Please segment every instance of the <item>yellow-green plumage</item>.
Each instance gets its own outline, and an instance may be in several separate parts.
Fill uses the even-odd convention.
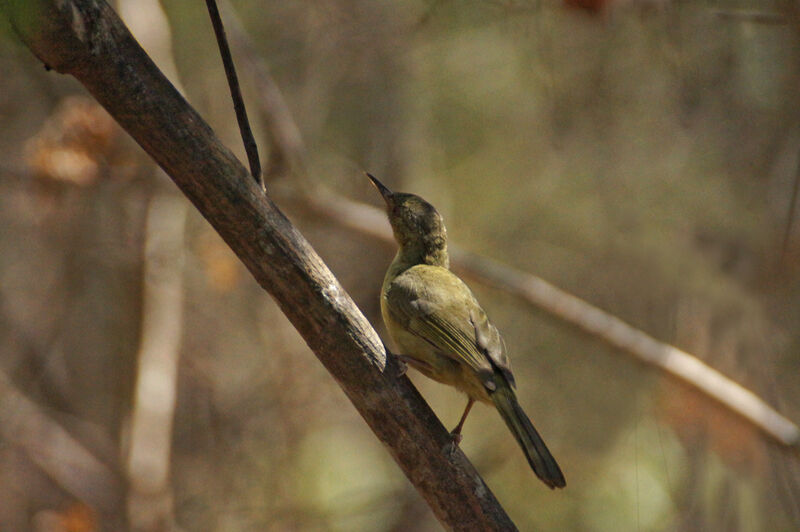
[[[539,478],[551,488],[565,487],[565,480],[559,467],[516,399],[514,379],[501,337],[466,284],[449,270],[445,228],[440,214],[429,204],[414,194],[393,193],[376,179],[368,174],[386,201],[388,214],[399,249],[386,274],[381,292],[381,309],[384,322],[403,359],[428,377],[463,391],[470,399],[461,421],[453,433],[458,435],[474,399],[494,405],[522,448],[532,468]]]

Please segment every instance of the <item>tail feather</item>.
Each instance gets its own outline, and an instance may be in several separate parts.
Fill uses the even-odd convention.
[[[513,390],[506,386],[502,386],[490,395],[494,404],[521,447],[533,471],[546,485],[552,489],[565,487],[566,482],[562,472],[544,442],[519,404]]]

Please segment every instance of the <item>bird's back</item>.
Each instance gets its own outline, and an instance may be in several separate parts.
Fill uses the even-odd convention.
[[[504,379],[513,385],[513,378],[502,340],[497,330],[490,322],[471,291],[463,281],[446,268],[419,264],[394,274],[390,269],[384,282],[381,299],[383,318],[392,337],[403,355],[417,361],[417,368],[431,378],[457,387],[475,399],[489,401],[486,387],[489,382],[499,378]]]

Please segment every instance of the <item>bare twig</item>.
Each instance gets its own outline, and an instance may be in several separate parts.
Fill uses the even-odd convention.
[[[576,327],[647,363],[659,368],[693,386],[751,422],[770,438],[785,446],[800,447],[800,428],[753,393],[709,366],[694,356],[668,344],[659,341],[620,319],[564,291],[536,276],[451,246],[450,250],[453,267],[466,276],[503,290],[563,321]],[[319,189],[303,196],[303,201],[319,213],[352,230],[378,238],[394,245],[393,237],[384,213],[380,210]]]
[[[515,530],[515,526],[461,450],[451,452],[451,437],[406,377],[398,377],[398,367],[387,357],[379,337],[311,246],[251,179],[244,168],[158,70],[106,3],[98,0],[4,0],[0,4],[18,34],[34,54],[55,71],[74,75],[120,124],[170,176],[240,258],[258,282],[267,290],[334,378],[444,526],[454,530]]]
[[[266,126],[266,131],[272,152],[270,161],[266,172],[268,177],[285,173],[293,173],[305,178],[305,148],[300,131],[278,86],[275,82],[266,63],[258,54],[254,44],[245,30],[235,10],[228,0],[221,0],[221,7],[229,22],[228,28],[231,41],[245,65],[256,86],[257,104]]]
[[[754,393],[709,366],[696,357],[673,346],[657,340],[613,315],[578,298],[533,275],[519,271],[491,260],[467,252],[459,251],[455,255],[456,264],[466,272],[511,293],[516,294],[532,304],[625,352],[633,355],[640,360],[652,365],[693,386],[751,422],[766,435],[784,446],[800,447],[800,428],[790,420],[782,415]]]
[[[228,44],[223,24],[215,0],[206,0],[208,10],[221,55],[241,135],[247,155],[252,177],[265,190],[265,185],[261,177],[261,166],[256,143],[251,130],[232,56]]]

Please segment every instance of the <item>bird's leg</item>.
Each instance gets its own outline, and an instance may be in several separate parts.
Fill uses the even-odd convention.
[[[401,377],[407,373],[408,369],[408,364],[404,355],[392,354],[396,362],[397,366],[397,370],[396,377]]]
[[[408,361],[409,357],[393,353],[385,343],[383,343],[386,354],[394,358],[396,362],[397,366],[397,370],[396,377],[401,377],[407,373],[408,367]]]
[[[472,397],[468,397],[468,402],[460,420],[456,427],[450,433],[453,440],[454,448],[459,445],[462,439],[462,435],[461,432],[466,419],[475,401]]]
[[[407,373],[408,369],[408,365],[403,359],[398,356],[397,359],[397,365],[398,369],[397,373],[397,377],[401,377],[405,375]]]

